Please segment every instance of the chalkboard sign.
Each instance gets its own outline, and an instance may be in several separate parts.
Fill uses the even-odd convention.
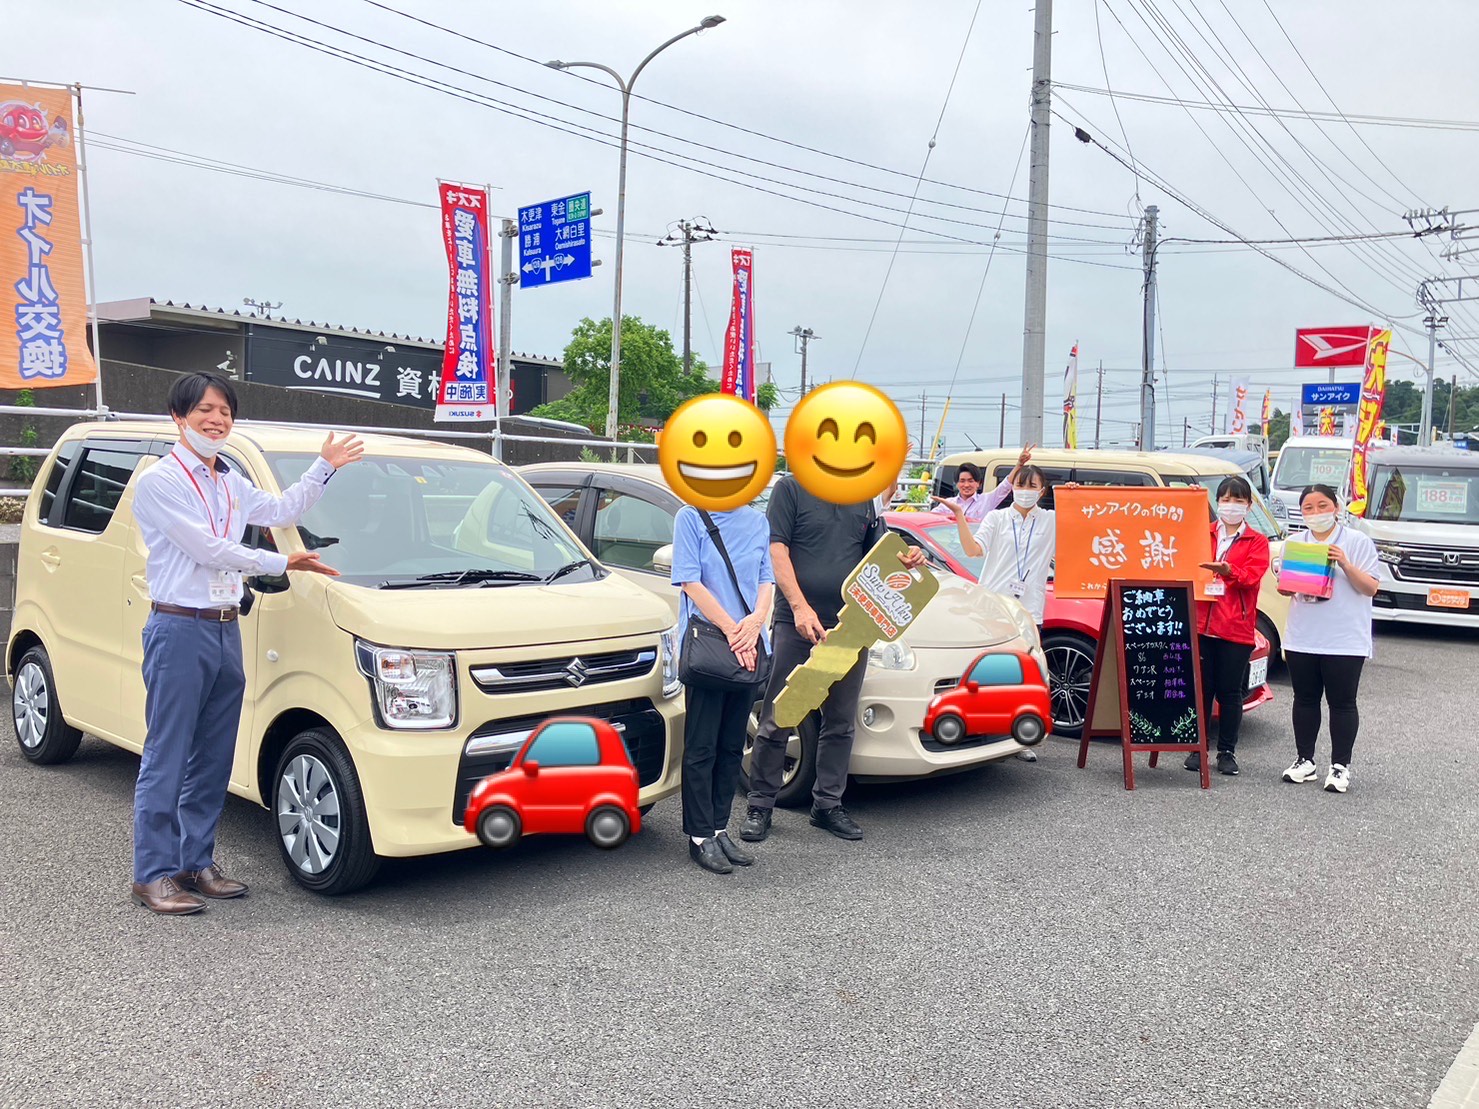
[[[1143,582],[1111,580],[1109,601],[1105,606],[1086,722],[1080,748],[1079,767],[1085,766],[1089,741],[1096,736],[1114,735],[1122,740],[1126,789],[1134,789],[1133,750],[1150,752],[1150,766],[1156,767],[1159,752],[1201,753],[1201,787],[1210,788],[1206,741],[1206,722],[1203,717],[1193,582]]]

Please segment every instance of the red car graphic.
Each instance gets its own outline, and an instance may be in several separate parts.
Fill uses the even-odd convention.
[[[934,697],[927,707],[923,729],[942,745],[950,746],[972,737],[1009,735],[1025,746],[1036,746],[1052,729],[1049,689],[1036,660],[1023,651],[987,651],[976,657],[957,686]]]
[[[31,160],[39,156],[49,144],[49,136],[44,113],[38,108],[20,101],[8,101],[0,105],[0,157]]]
[[[544,722],[532,733],[507,769],[482,779],[471,791],[462,824],[491,849],[508,848],[526,834],[585,834],[596,846],[608,849],[619,847],[632,833],[640,831],[638,774],[616,727],[605,721],[587,717],[555,717]]]

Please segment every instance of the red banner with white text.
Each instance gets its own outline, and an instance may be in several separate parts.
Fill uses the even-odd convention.
[[[732,251],[732,263],[734,276],[731,312],[726,333],[720,390],[755,403],[757,387],[754,357],[753,252],[749,249],[735,247]]]

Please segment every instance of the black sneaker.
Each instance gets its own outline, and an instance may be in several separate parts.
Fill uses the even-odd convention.
[[[813,807],[810,814],[810,823],[842,839],[854,841],[863,839],[863,830],[847,813],[840,805],[829,809],[818,809]]]
[[[749,806],[740,833],[740,838],[747,842],[760,842],[766,839],[770,832],[773,814],[772,809],[755,806]]]
[[[1239,766],[1232,752],[1218,752],[1216,766],[1219,774],[1234,776],[1239,774]]]
[[[1200,752],[1193,752],[1185,759],[1184,766],[1186,770],[1195,772],[1201,770],[1201,756]]]

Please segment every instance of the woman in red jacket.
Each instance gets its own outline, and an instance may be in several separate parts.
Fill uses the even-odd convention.
[[[1214,695],[1219,709],[1217,736],[1217,769],[1221,774],[1236,775],[1240,771],[1234,755],[1242,716],[1246,674],[1254,644],[1260,583],[1271,563],[1268,538],[1246,524],[1253,497],[1249,483],[1242,476],[1229,476],[1217,488],[1217,522],[1212,525],[1213,561],[1200,564],[1215,574],[1207,590],[1211,600],[1198,603],[1198,620],[1201,679],[1204,713],[1210,722]],[[1192,753],[1185,762],[1187,770],[1201,770],[1200,753]]]

